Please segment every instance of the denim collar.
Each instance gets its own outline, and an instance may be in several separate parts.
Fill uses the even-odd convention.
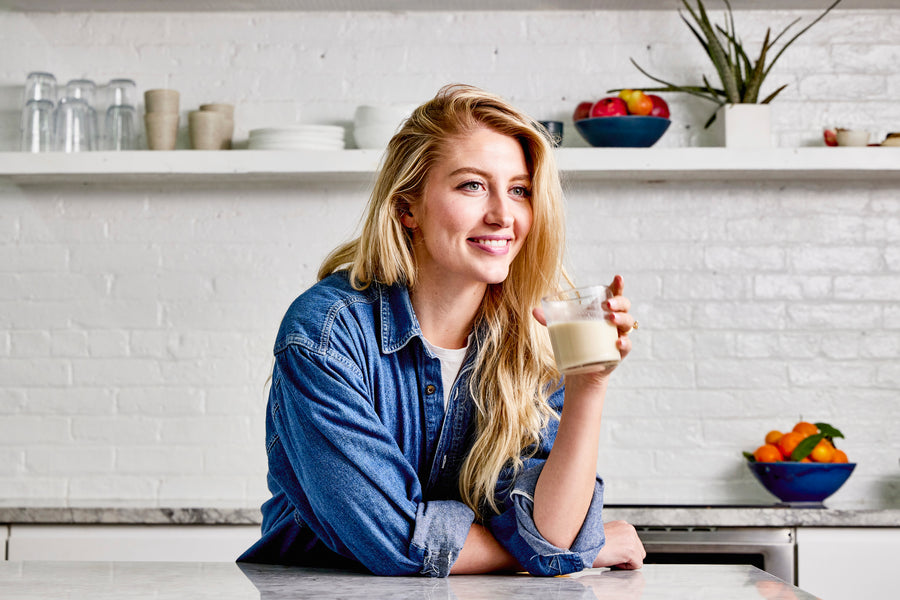
[[[411,303],[408,287],[402,284],[396,284],[389,286],[379,285],[379,298],[381,317],[381,349],[384,354],[394,353],[402,348],[413,338],[422,335],[421,329]]]

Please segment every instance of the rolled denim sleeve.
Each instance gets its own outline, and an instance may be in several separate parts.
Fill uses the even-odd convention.
[[[605,538],[602,517],[602,501],[603,487],[602,480],[597,477],[593,497],[583,524],[571,547],[565,550],[549,543],[538,531],[533,519],[534,493],[539,476],[544,466],[542,462],[520,473],[510,493],[505,510],[490,520],[489,527],[494,536],[519,562],[532,575],[554,576],[575,572],[591,567],[593,561],[605,543]]]
[[[411,545],[423,550],[423,567],[420,574],[435,577],[447,577],[463,546],[474,519],[474,512],[463,503],[455,501],[432,501],[419,504],[416,515],[416,524]]]
[[[509,477],[502,477],[498,487],[498,502],[501,508],[500,513],[488,520],[488,526],[495,537],[519,562],[530,574],[549,576],[567,574],[591,567],[595,558],[606,542],[602,518],[603,484],[601,477],[596,478],[593,496],[582,526],[571,547],[567,549],[557,547],[547,541],[539,532],[534,522],[534,494],[538,479],[555,440],[559,421],[552,421],[543,433],[540,446],[532,457],[525,459],[525,467],[512,482]],[[557,413],[561,412],[564,396],[564,387],[560,386],[549,398],[549,403]]]

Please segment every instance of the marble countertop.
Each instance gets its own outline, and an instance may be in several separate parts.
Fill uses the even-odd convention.
[[[624,520],[641,527],[900,527],[900,508],[862,509],[841,507],[817,508],[805,508],[769,505],[721,506],[689,505],[607,505],[604,509],[604,520]],[[155,505],[145,501],[112,502],[108,501],[62,503],[58,500],[43,502],[0,499],[0,524],[81,524],[214,525],[260,525],[261,515],[259,508],[229,505],[215,506],[173,502]]]
[[[328,599],[346,598],[387,599],[478,600],[498,598],[554,598],[558,600],[645,600],[716,599],[743,600],[778,599],[815,600],[814,596],[784,582],[755,567],[740,565],[680,565],[652,564],[635,571],[591,569],[565,577],[539,578],[522,574],[463,576],[435,579],[420,577],[379,577],[357,573],[262,565],[240,565],[233,563],[89,562],[30,562],[0,561],[0,600],[150,600],[291,600],[302,597]]]

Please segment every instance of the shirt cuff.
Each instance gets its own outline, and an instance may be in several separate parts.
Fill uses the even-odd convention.
[[[460,501],[439,501],[421,502],[418,506],[412,544],[420,550],[425,557],[420,574],[433,577],[445,577],[449,575],[451,567],[455,563],[464,544],[474,519],[474,512]]]
[[[506,509],[491,520],[490,530],[500,542],[520,563],[530,574],[550,576],[568,574],[592,566],[594,560],[605,543],[605,537],[602,519],[603,482],[597,476],[593,497],[583,524],[571,547],[567,549],[560,548],[548,542],[538,531],[533,519],[534,493],[538,478],[544,465],[540,464],[521,473],[515,483]]]

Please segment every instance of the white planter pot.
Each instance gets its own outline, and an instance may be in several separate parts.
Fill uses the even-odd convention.
[[[729,148],[768,148],[772,146],[771,135],[770,104],[728,104],[723,106],[718,110],[715,123],[718,133],[719,145]]]

